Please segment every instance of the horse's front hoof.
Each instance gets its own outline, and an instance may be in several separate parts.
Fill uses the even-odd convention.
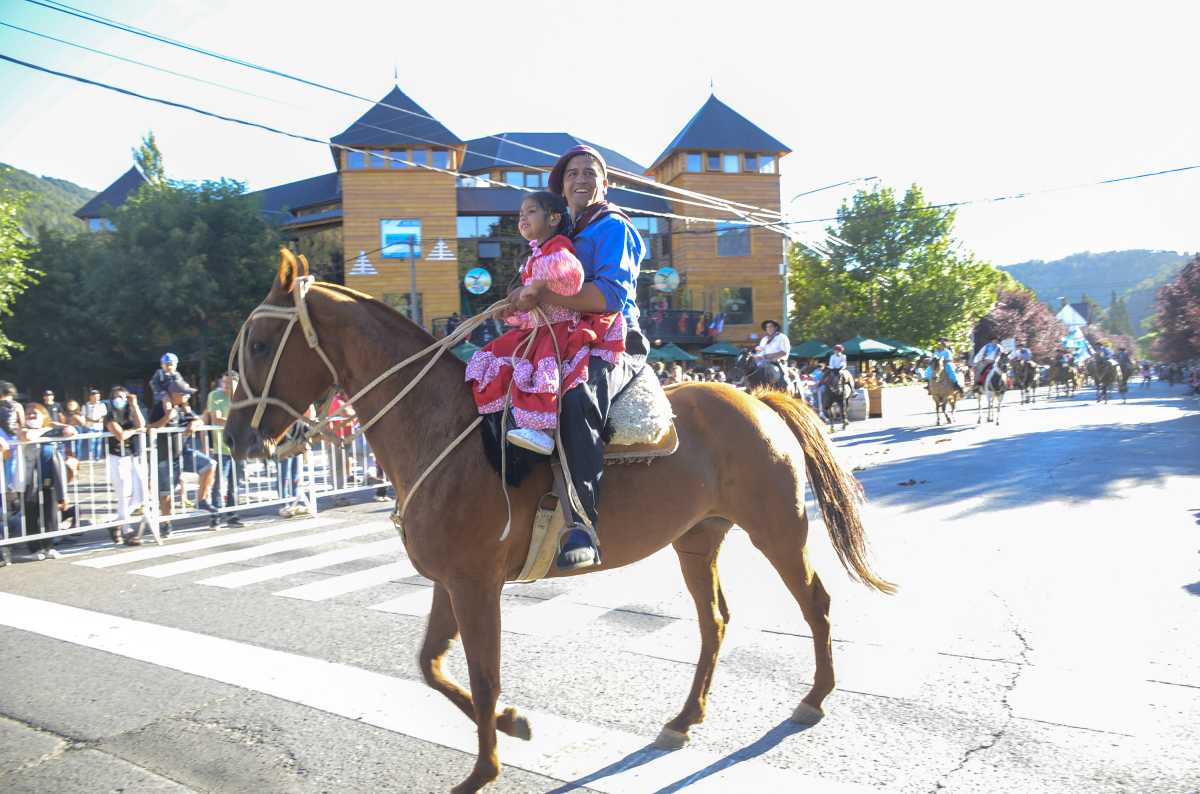
[[[531,724],[525,716],[519,714],[515,708],[509,707],[504,710],[497,720],[497,729],[506,734],[515,738],[527,741],[531,740],[532,736]]]
[[[668,751],[674,751],[682,748],[688,743],[689,739],[688,734],[667,727],[663,727],[653,744],[656,749]]]
[[[792,722],[799,724],[808,725],[817,724],[824,716],[824,712],[819,708],[815,707],[803,702],[801,702],[796,708],[790,718]]]

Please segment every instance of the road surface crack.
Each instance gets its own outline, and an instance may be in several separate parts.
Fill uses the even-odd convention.
[[[983,741],[967,749],[960,758],[957,764],[938,781],[932,792],[940,792],[946,789],[951,778],[966,767],[973,757],[994,747],[1004,736],[1015,717],[1010,697],[1017,685],[1022,673],[1029,663],[1028,656],[1032,648],[1006,601],[997,594],[992,593],[1008,611],[1012,627],[1011,630],[1021,646],[1012,674],[1001,690],[1000,703],[1003,713],[1001,722]]]

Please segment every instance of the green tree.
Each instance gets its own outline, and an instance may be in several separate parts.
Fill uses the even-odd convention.
[[[1132,321],[1124,298],[1120,297],[1113,291],[1108,309],[1102,323],[1105,329],[1114,334],[1132,337],[1134,333]]]
[[[20,225],[20,213],[24,204],[23,196],[6,191],[0,194],[0,321],[13,315],[13,309],[18,297],[36,283],[39,273],[26,265],[32,248],[29,238],[22,232]],[[12,351],[23,349],[23,344],[7,337],[5,322],[0,327],[0,360],[11,358]]]
[[[29,380],[66,389],[117,382],[140,382],[149,376],[164,349],[178,353],[187,376],[203,379],[224,369],[224,359],[240,323],[267,291],[277,261],[278,237],[238,182],[224,180],[197,184],[172,183],[139,191],[111,216],[116,230],[110,234],[51,238],[35,262],[47,274],[44,285],[29,292],[19,304],[21,340],[29,342],[30,350],[13,361],[19,374]]]
[[[964,250],[953,237],[954,211],[929,206],[919,187],[913,184],[899,201],[891,187],[859,192],[839,208],[837,224],[826,228],[835,241],[828,256],[821,256],[797,244],[790,249],[789,288],[796,309],[790,330],[793,340],[815,338],[833,342],[858,334],[879,338],[895,338],[921,345],[932,345],[940,335],[965,343],[977,321],[993,307],[999,288],[1019,289],[1014,279]]]
[[[157,187],[164,186],[167,182],[164,168],[162,155],[156,144],[154,133],[150,131],[144,136],[140,146],[132,150],[133,159],[150,185]]]

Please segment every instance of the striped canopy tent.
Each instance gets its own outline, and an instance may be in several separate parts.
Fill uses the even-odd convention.
[[[730,342],[724,341],[719,341],[702,349],[698,352],[705,355],[716,356],[725,356],[736,357],[741,354],[742,350]]]
[[[817,340],[807,340],[792,347],[788,357],[795,359],[814,358],[823,358],[829,355],[832,351],[831,347]]]
[[[898,340],[890,339],[881,339],[880,342],[892,346],[896,351],[895,355],[902,357],[911,357],[928,356],[932,354],[925,349],[908,344]]]
[[[891,358],[897,355],[896,348],[891,345],[859,335],[841,343],[844,348],[844,353],[848,358],[871,359]]]
[[[699,358],[689,353],[673,343],[669,343],[657,348],[652,348],[649,352],[647,359],[651,361],[658,361],[671,362],[678,361],[693,362],[699,360]]]
[[[469,341],[465,341],[450,350],[451,353],[464,362],[468,362],[473,354],[480,349],[480,348]]]

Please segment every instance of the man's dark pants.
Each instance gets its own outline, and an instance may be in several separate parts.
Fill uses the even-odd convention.
[[[563,397],[560,412],[560,431],[564,451],[580,503],[594,527],[598,527],[598,509],[603,468],[603,442],[602,437],[612,401],[645,364],[648,344],[641,332],[635,329],[628,333],[626,339],[626,351],[615,366],[598,357],[590,357],[587,381],[569,390]]]

